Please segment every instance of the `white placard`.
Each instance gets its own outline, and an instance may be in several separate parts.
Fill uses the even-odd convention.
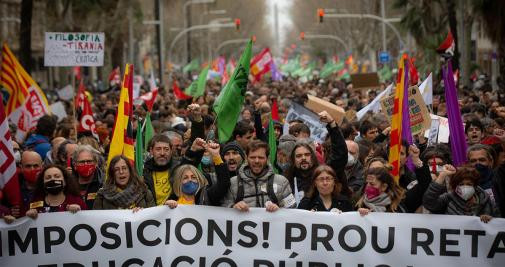
[[[479,217],[423,214],[405,214],[374,212],[366,216],[360,216],[356,211],[340,214],[332,212],[317,212],[281,209],[275,212],[268,212],[260,208],[253,208],[247,213],[228,208],[181,205],[173,210],[166,206],[145,209],[135,213],[129,210],[83,211],[73,214],[66,212],[42,214],[35,220],[24,217],[7,226],[1,219],[0,224],[1,249],[0,266],[21,266],[25,267],[54,266],[236,266],[276,267],[285,266],[311,266],[316,267],[353,266],[504,266],[505,219],[494,218],[487,224],[480,221]]]
[[[75,95],[73,87],[70,84],[58,90],[57,93],[60,99],[67,100],[67,101],[73,99],[73,98]]]
[[[59,122],[66,117],[67,117],[67,115],[64,104],[60,101],[59,101],[50,105],[52,113],[56,115],[58,118],[58,122]]]
[[[57,32],[45,32],[45,43],[44,66],[103,66],[104,52],[104,45],[105,37],[104,33],[93,33],[77,32],[73,33]]]

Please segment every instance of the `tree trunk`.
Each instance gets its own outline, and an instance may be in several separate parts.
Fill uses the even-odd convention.
[[[31,53],[31,28],[32,18],[33,0],[22,0],[21,5],[21,13],[20,15],[21,19],[19,41],[19,58],[21,64],[28,73],[31,73],[32,64]]]

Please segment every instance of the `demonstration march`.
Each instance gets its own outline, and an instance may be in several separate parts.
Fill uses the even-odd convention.
[[[0,266],[42,267],[205,266],[303,267],[448,266],[504,266],[505,260],[505,2],[498,0],[443,0],[439,1],[371,0],[151,0],[56,0],[0,0],[0,43]]]

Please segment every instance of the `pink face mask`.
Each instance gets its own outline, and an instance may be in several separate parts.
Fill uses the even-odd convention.
[[[380,189],[374,187],[369,185],[367,185],[364,190],[366,197],[370,200],[375,198],[381,194],[381,193]]]

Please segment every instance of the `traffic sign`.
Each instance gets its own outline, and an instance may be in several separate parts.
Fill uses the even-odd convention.
[[[388,52],[384,51],[379,53],[379,62],[382,63],[388,63],[390,60],[390,56]]]

